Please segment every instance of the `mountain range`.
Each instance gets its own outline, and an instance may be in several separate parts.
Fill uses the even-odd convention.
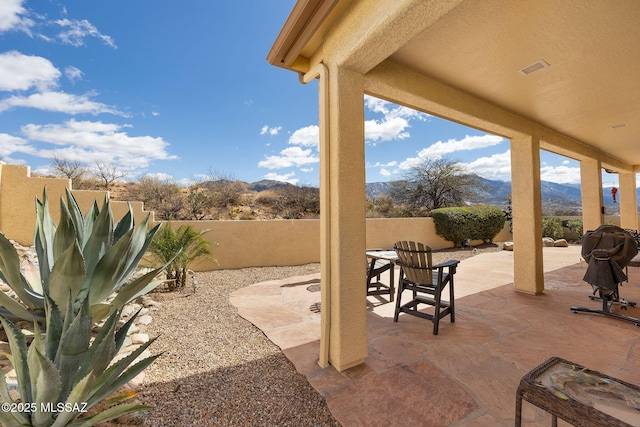
[[[579,184],[562,184],[545,181],[541,181],[541,192],[543,207],[546,215],[579,215],[581,210],[581,189]],[[509,202],[507,196],[511,194],[511,182],[479,178],[482,187],[475,191],[469,202],[476,204],[489,204],[505,208]],[[390,194],[391,182],[375,182],[366,184],[366,194],[369,199],[376,199]],[[292,184],[269,180],[263,180],[258,182],[247,184],[247,188],[251,191],[261,191],[278,187],[293,186]],[[616,214],[618,204],[614,203],[611,194],[611,187],[603,187],[603,201],[607,209],[607,214]],[[640,189],[638,189],[638,200],[640,200]]]
[[[581,208],[581,189],[579,184],[561,184],[545,181],[541,181],[541,193],[543,205],[547,210],[555,208]],[[492,180],[480,178],[482,188],[475,191],[474,195],[468,202],[495,205],[501,207],[506,206],[508,202],[507,196],[511,194],[511,182]],[[366,184],[367,197],[374,199],[384,195],[388,195],[390,191],[391,182],[377,182]],[[611,193],[611,187],[603,187],[603,201],[605,206],[610,207],[610,210],[617,211],[617,203],[614,203]],[[640,188],[638,191],[638,200],[640,200]]]

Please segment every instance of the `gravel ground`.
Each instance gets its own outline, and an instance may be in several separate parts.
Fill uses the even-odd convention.
[[[151,297],[162,304],[161,309],[153,313],[153,321],[148,328],[149,336],[161,336],[150,348],[153,354],[164,353],[145,370],[145,379],[138,396],[139,400],[156,408],[146,413],[128,417],[118,424],[157,426],[340,426],[329,411],[323,397],[314,390],[303,375],[299,374],[277,346],[270,342],[259,329],[237,315],[237,310],[229,302],[229,294],[237,289],[263,281],[319,272],[319,263],[299,266],[248,268],[197,273],[197,293],[188,288],[181,292],[154,292]],[[480,252],[500,250],[497,245],[485,245],[470,249],[434,251],[433,262],[438,263],[453,258],[461,260]]]

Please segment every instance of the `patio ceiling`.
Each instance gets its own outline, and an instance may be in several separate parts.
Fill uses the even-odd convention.
[[[401,46],[390,50],[386,59],[509,111],[590,146],[640,171],[640,31],[640,2],[633,0],[598,1],[562,0],[511,1],[507,0],[463,0],[443,14]],[[321,42],[325,29],[349,7],[358,3],[346,0],[299,0],[268,58],[271,63],[298,71],[305,71],[304,67]],[[526,74],[520,71],[530,66],[541,69]]]

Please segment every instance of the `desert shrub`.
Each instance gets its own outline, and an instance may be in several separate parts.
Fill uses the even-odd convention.
[[[275,205],[278,201],[278,197],[276,193],[272,190],[264,190],[257,194],[255,198],[256,202],[262,205],[271,207]]]
[[[564,234],[562,228],[562,221],[560,217],[554,216],[548,216],[542,218],[542,236],[551,238],[555,240],[562,238]]]
[[[462,242],[468,239],[473,240],[479,240],[492,241],[504,226],[504,213],[498,207],[481,205],[482,206],[454,207],[435,209],[430,212],[430,216],[434,219],[437,234],[447,240],[453,242],[455,246],[461,246]]]
[[[583,229],[583,220],[581,219],[575,219],[571,220],[569,220],[565,223],[568,229],[571,234],[572,238],[575,238],[579,239],[584,234]]]
[[[220,208],[236,205],[241,205],[243,202],[243,194],[247,191],[246,184],[240,181],[224,179],[218,179],[220,180],[210,181],[203,184],[207,189],[213,201],[213,206]]]
[[[191,219],[198,220],[202,220],[210,213],[211,209],[214,205],[213,197],[203,188],[195,185],[190,187],[185,197],[185,203],[184,210],[187,212]]]
[[[149,175],[140,178],[137,190],[138,196],[144,203],[146,208],[155,211],[159,218],[168,220],[181,218],[180,213],[186,203],[181,188],[170,179],[164,179]]]

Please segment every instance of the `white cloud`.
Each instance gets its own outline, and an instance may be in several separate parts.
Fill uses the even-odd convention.
[[[28,145],[28,141],[22,138],[17,137],[4,133],[0,133],[0,158],[6,160],[8,156],[14,153],[29,153],[33,151]]]
[[[381,142],[400,139],[405,139],[410,137],[410,133],[405,130],[406,128],[410,127],[408,121],[401,117],[393,117],[395,118],[385,119],[381,121],[373,120],[369,120],[365,121],[365,140],[371,142],[381,141]]]
[[[484,148],[500,144],[504,141],[504,138],[494,135],[487,134],[472,136],[467,135],[462,139],[458,140],[454,139],[450,139],[445,142],[439,141],[424,149],[419,152],[418,156],[423,159],[436,159],[440,158],[444,155],[460,151],[466,151]]]
[[[73,83],[74,83],[79,80],[81,80],[83,76],[83,72],[79,69],[73,66],[69,66],[65,68],[65,76]]]
[[[260,135],[269,135],[273,136],[278,135],[279,132],[282,128],[282,126],[270,127],[268,125],[264,125],[266,126],[263,126],[260,132]]]
[[[563,184],[581,183],[580,172],[580,167],[568,167],[563,165],[555,167],[553,166],[546,166],[541,168],[541,180],[546,181]]]
[[[25,55],[16,51],[11,51],[0,54],[0,91],[6,91],[27,90],[33,88],[44,90],[57,86],[61,74],[48,59],[37,56]]]
[[[108,123],[70,120],[61,125],[57,124],[41,125],[30,124],[22,127],[22,133],[31,142],[30,149],[32,155],[44,158],[49,158],[54,156],[91,165],[96,161],[117,164],[125,170],[131,170],[145,168],[154,160],[169,160],[176,159],[176,155],[170,155],[166,150],[169,144],[161,138],[148,136],[131,136],[122,130],[128,126]],[[37,150],[34,145],[35,141],[40,143]]]
[[[25,0],[2,0],[0,3],[0,33],[11,31],[22,31],[30,35],[31,35],[30,29],[34,24],[32,20],[27,17],[27,11],[22,5]]]
[[[289,138],[288,143],[293,145],[297,145],[305,147],[312,147],[317,150],[319,146],[319,127],[315,125],[305,127],[301,128],[293,132]]]
[[[175,179],[173,175],[161,172],[157,172],[155,173],[147,173],[142,176],[145,177],[152,178],[155,180],[162,183],[174,183]]]
[[[391,172],[385,168],[383,168],[379,170],[380,175],[387,177],[392,175],[392,172]]]
[[[44,92],[42,93],[35,93],[28,96],[13,96],[0,100],[0,113],[18,107],[29,108],[33,108],[45,111],[66,113],[67,114],[95,114],[108,113],[121,116],[125,116],[125,114],[112,107],[102,103],[90,100],[92,94],[74,95],[63,92]]]
[[[468,163],[460,163],[466,168],[469,173],[473,173],[485,178],[490,179],[509,181],[511,180],[511,157],[510,150],[508,150],[503,153],[496,154],[488,157],[482,157]]]
[[[279,156],[269,156],[264,160],[259,162],[257,166],[269,169],[277,169],[295,166],[300,166],[319,162],[319,158],[317,156],[313,155],[311,149],[306,149],[306,150],[296,146],[297,147],[289,147],[281,151]]]
[[[288,182],[288,183],[296,185],[299,181],[299,179],[291,177],[295,176],[295,172],[291,172],[291,173],[284,174],[268,173],[267,174],[263,176],[263,178],[269,180],[273,180],[283,182]]]
[[[411,136],[407,130],[410,126],[410,120],[416,119],[423,121],[427,119],[429,115],[406,107],[397,105],[390,102],[365,95],[364,100],[365,107],[370,111],[374,113],[379,113],[383,115],[383,119],[371,119],[365,121],[365,140],[370,143],[380,142],[405,139]]]
[[[109,47],[118,48],[111,37],[103,34],[92,24],[86,20],[71,20],[66,18],[59,20],[53,21],[53,23],[58,25],[64,29],[56,36],[63,42],[61,43],[77,47],[84,46],[86,37],[96,37]]]
[[[402,117],[408,119],[412,119],[414,118],[425,122],[429,116],[428,114],[402,106],[386,101],[367,95],[364,98],[365,107],[372,112],[381,113],[387,118]]]

